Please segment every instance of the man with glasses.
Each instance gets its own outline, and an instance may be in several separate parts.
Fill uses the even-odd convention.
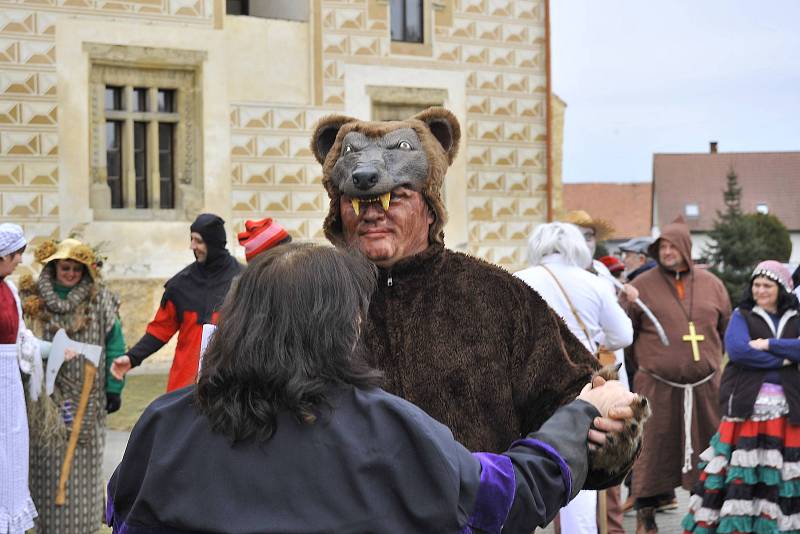
[[[647,256],[647,248],[652,244],[653,239],[648,237],[636,237],[619,245],[619,249],[625,268],[626,281],[631,282],[639,275],[657,265],[655,261]]]

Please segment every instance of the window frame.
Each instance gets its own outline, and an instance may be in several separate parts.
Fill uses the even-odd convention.
[[[206,58],[206,52],[85,43],[84,48],[90,55],[90,204],[96,220],[190,220],[203,204],[202,155],[202,131],[196,125],[202,124],[202,101],[200,69]],[[106,124],[109,120],[122,123],[121,152],[123,207],[112,207],[111,190],[108,179],[106,144]],[[160,175],[159,124],[172,123],[172,207],[162,207],[161,196],[162,180]],[[144,161],[147,202],[137,207],[134,155],[134,123],[145,123],[146,148]],[[106,86],[122,88],[122,110],[106,110]],[[134,111],[134,90],[145,88],[149,107],[143,111]],[[173,111],[158,111],[159,93],[163,90],[172,91]]]
[[[389,33],[390,53],[400,55],[424,56],[433,57],[432,34],[432,22],[434,7],[432,0],[422,0],[422,30],[423,38],[421,42],[396,41],[391,39],[391,9],[390,0],[385,0],[385,4],[387,21],[387,30]]]

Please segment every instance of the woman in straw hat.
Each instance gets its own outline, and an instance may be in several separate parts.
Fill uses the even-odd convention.
[[[122,382],[114,379],[106,369],[113,359],[126,351],[118,313],[119,303],[117,295],[110,292],[99,279],[99,258],[90,247],[74,239],[66,239],[58,243],[49,240],[41,244],[35,252],[36,260],[44,266],[36,282],[29,278],[20,281],[25,316],[31,326],[43,339],[51,340],[62,327],[70,339],[103,347],[95,378],[91,382],[89,400],[82,418],[63,505],[55,505],[58,483],[67,448],[67,439],[76,417],[86,373],[84,359],[67,353],[58,373],[52,395],[41,394],[38,400],[30,403],[29,417],[31,422],[31,469],[30,488],[41,517],[37,520],[39,534],[87,534],[99,531],[103,508],[102,460],[105,437],[104,431],[106,414],[119,409]]]
[[[36,369],[35,375],[41,382],[41,366],[34,366],[39,348],[37,341],[26,328],[22,318],[20,302],[16,287],[7,277],[15,270],[27,245],[21,227],[15,224],[4,223],[0,226],[0,533],[21,534],[32,527],[36,512],[28,487],[28,449],[29,437],[24,395],[20,371],[30,375]]]

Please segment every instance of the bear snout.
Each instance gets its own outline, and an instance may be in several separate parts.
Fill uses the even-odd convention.
[[[357,168],[352,174],[353,185],[358,189],[362,191],[369,190],[377,184],[379,180],[380,174],[377,168],[372,165],[365,165]]]

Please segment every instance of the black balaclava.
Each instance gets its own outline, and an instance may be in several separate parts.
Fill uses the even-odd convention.
[[[220,259],[228,256],[229,254],[226,248],[227,237],[224,227],[224,219],[214,214],[204,213],[199,215],[190,227],[190,231],[200,234],[207,247],[207,255],[206,260],[202,266],[206,269],[213,269],[213,267]]]

